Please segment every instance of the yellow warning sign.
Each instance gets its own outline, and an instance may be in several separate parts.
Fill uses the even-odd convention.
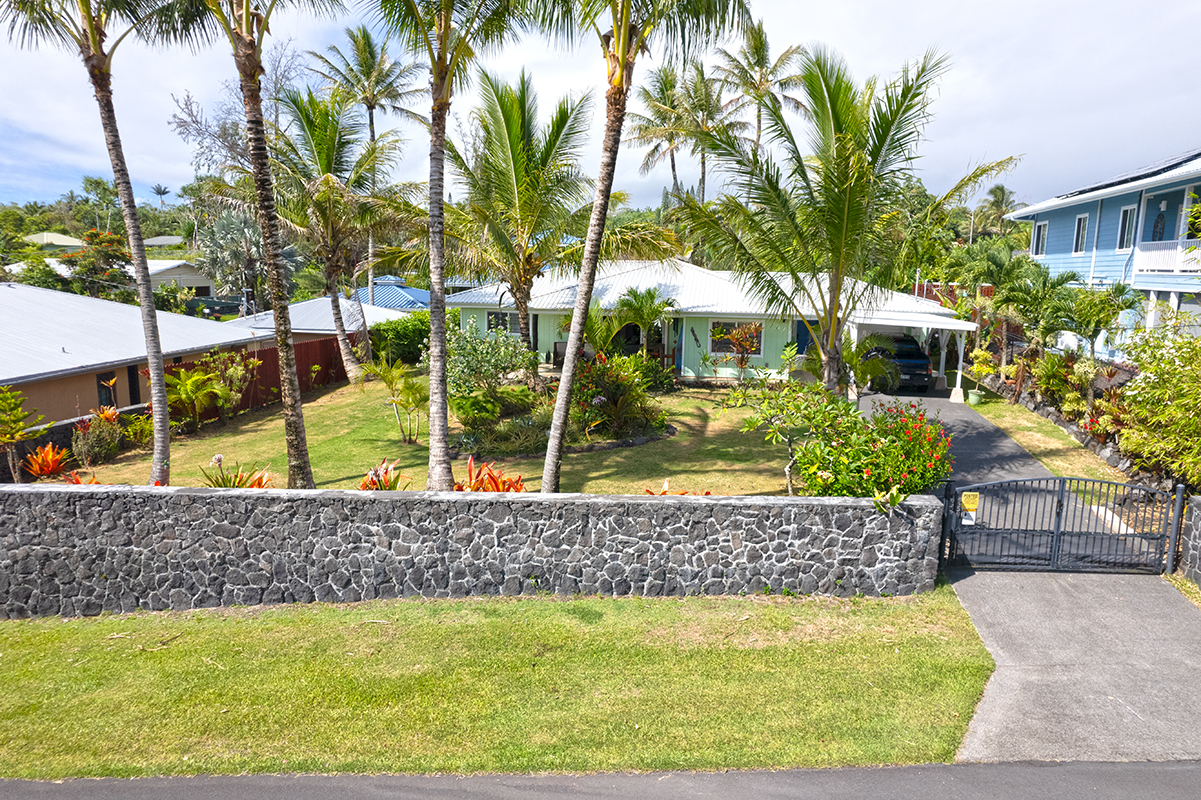
[[[964,492],[961,496],[961,506],[964,511],[974,511],[978,510],[979,498],[979,492]]]

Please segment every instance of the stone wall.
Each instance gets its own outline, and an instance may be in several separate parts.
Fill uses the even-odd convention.
[[[877,513],[870,500],[837,498],[680,497],[306,491],[84,486],[0,486],[0,617],[96,614],[100,612],[286,602],[343,601],[404,596],[448,597],[545,592],[558,594],[645,595],[732,594],[764,591],[848,595],[908,594],[932,589],[937,573],[942,504],[932,496],[912,497],[889,515]]]
[[[1181,552],[1179,568],[1184,575],[1195,583],[1201,586],[1201,497],[1191,497],[1185,507],[1185,517],[1181,527],[1180,538],[1180,548]]]

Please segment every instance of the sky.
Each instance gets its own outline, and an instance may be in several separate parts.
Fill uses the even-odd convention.
[[[1201,3],[1171,2],[1134,7],[1111,0],[1011,0],[1003,5],[941,0],[904,3],[866,0],[803,4],[794,0],[750,0],[754,17],[764,19],[774,53],[794,44],[822,44],[841,52],[857,80],[892,76],[931,47],[951,58],[951,68],[938,84],[916,171],[929,190],[940,194],[977,163],[1020,155],[1020,165],[1001,180],[1024,202],[1032,203],[1201,146],[1201,100],[1196,67],[1180,54],[1191,52],[1201,21]],[[70,190],[80,191],[83,175],[112,175],[94,99],[78,54],[50,47],[27,51],[3,39],[0,54],[0,202],[52,201]],[[189,91],[209,109],[235,74],[228,45],[217,44],[197,52],[152,49],[132,41],[121,45],[114,59],[114,97],[126,158],[140,202],[157,202],[149,188],[160,183],[175,190],[192,180],[191,151],[167,126],[177,98]],[[559,96],[593,92],[595,132],[583,157],[584,170],[595,175],[603,120],[604,69],[596,42],[586,41],[571,50],[532,36],[482,58],[481,65],[512,81],[523,67],[531,73],[546,115]],[[291,39],[297,49],[323,51],[330,43],[345,47],[344,27],[368,20],[358,12],[330,20],[281,13],[272,23],[273,39]],[[640,177],[641,148],[623,144],[615,187],[629,192],[633,206],[655,206],[670,178],[667,165]],[[408,142],[395,179],[419,181],[428,178],[428,139],[420,128],[403,124],[397,129]],[[477,95],[472,89],[456,97],[451,112],[466,125]],[[685,155],[680,161],[681,181],[696,183],[696,161]],[[636,69],[635,82],[645,77],[661,55],[654,53]],[[737,41],[723,45],[735,53]]]

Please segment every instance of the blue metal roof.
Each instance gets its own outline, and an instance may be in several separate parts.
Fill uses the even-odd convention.
[[[383,276],[375,280],[375,306],[406,311],[428,310],[430,294],[428,291],[403,285],[403,280],[391,276]],[[363,304],[367,303],[368,293],[367,288],[360,288],[355,291],[354,298]]]

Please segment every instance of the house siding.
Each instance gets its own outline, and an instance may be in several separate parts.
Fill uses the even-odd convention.
[[[683,318],[684,328],[684,346],[681,370],[681,377],[687,379],[713,378],[734,379],[739,378],[737,367],[728,363],[719,365],[715,368],[701,366],[702,354],[708,352],[709,332],[713,323],[750,322],[756,320],[740,320],[727,317],[702,317],[690,316]],[[792,339],[792,323],[778,320],[761,321],[764,326],[762,355],[751,357],[749,369],[768,367],[777,370],[780,364],[780,355],[785,347]]]

